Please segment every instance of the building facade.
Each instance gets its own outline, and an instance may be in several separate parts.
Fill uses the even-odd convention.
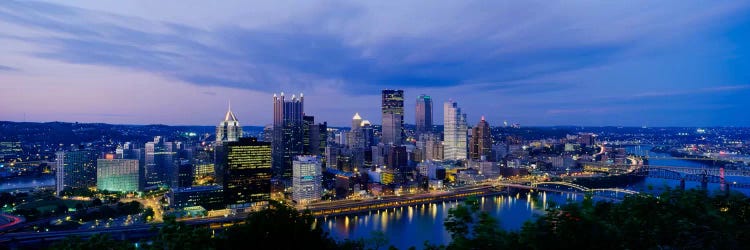
[[[320,200],[323,192],[322,185],[322,169],[320,160],[314,156],[300,156],[294,161],[293,170],[293,200],[299,204],[306,204],[315,201]]]
[[[401,145],[405,136],[404,127],[404,110],[403,106],[404,101],[403,90],[382,90],[382,136],[381,141],[385,144],[390,144]]]
[[[480,121],[472,130],[472,135],[470,140],[469,147],[470,159],[475,160],[481,160],[484,155],[485,160],[494,161],[495,156],[491,154],[492,148],[492,143],[490,127],[489,123],[483,117]]]
[[[264,202],[270,200],[271,180],[271,144],[266,142],[260,142],[255,138],[241,138],[236,142],[226,142],[223,146],[218,148],[218,156],[221,160],[216,163],[222,165],[221,170],[222,177],[222,182],[225,195],[225,202],[232,207],[237,207],[250,206],[260,202]]]
[[[145,171],[146,187],[169,186],[175,178],[177,174],[177,166],[175,159],[177,152],[176,144],[172,142],[167,142],[161,136],[156,136],[153,141],[145,144]]]
[[[216,142],[233,141],[238,141],[241,136],[242,138],[242,129],[236,116],[231,110],[231,103],[224,119],[216,128]]]
[[[417,136],[418,136],[424,133],[431,132],[433,127],[433,105],[431,97],[423,94],[418,96],[416,103],[415,120],[416,130]]]
[[[130,159],[97,159],[97,166],[96,174],[97,178],[97,189],[118,192],[135,192],[142,191],[144,187],[144,173],[143,169],[140,165],[138,160]]]
[[[457,102],[450,100],[452,101],[445,102],[444,107],[444,159],[449,160],[463,160],[467,159],[467,138],[468,128],[466,118],[466,114],[464,114],[458,106]]]
[[[61,151],[56,153],[56,162],[57,166],[56,175],[56,192],[58,196],[67,188],[75,189],[88,188],[95,186],[97,183],[97,161],[98,153],[92,150],[78,150],[74,151]]]
[[[301,93],[298,99],[294,94],[290,100],[285,99],[283,91],[279,97],[275,93],[273,97],[274,107],[273,134],[272,144],[273,164],[272,162],[274,176],[278,177],[285,180],[291,179],[292,175],[292,163],[295,156],[304,154],[304,122],[303,118],[304,114],[304,98]]]

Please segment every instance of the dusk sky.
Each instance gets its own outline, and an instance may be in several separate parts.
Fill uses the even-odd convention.
[[[750,126],[750,1],[352,1],[151,1],[87,1],[32,2],[0,1],[0,120],[24,121],[100,122],[122,124],[214,125],[224,118],[228,100],[242,125],[264,125],[272,122],[272,97],[274,93],[305,94],[305,112],[333,125],[346,126],[356,111],[376,125],[380,123],[380,90],[385,88],[405,90],[406,123],[413,123],[415,98],[421,93],[433,96],[435,123],[442,124],[443,101],[455,99],[474,125],[483,115],[492,126],[506,121],[527,126],[575,125],[656,126]]]

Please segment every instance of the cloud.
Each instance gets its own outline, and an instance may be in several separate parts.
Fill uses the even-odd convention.
[[[724,92],[738,91],[743,90],[750,89],[750,85],[729,85],[725,86],[721,86],[705,88],[686,90],[677,90],[654,92],[649,92],[639,93],[632,96],[638,98],[661,97],[681,96],[686,95],[705,94],[709,93]]]
[[[19,69],[7,66],[1,65],[0,66],[0,72],[5,71],[19,71]]]
[[[503,82],[534,79],[544,76],[607,63],[634,46],[632,41],[645,33],[626,29],[620,33],[597,28],[593,22],[600,21],[615,27],[633,24],[610,20],[605,16],[595,15],[579,20],[572,17],[581,11],[564,5],[552,10],[543,4],[531,4],[533,8],[539,8],[539,14],[527,10],[528,5],[500,4],[489,6],[479,2],[460,4],[441,2],[433,5],[416,2],[395,6],[388,5],[389,10],[369,3],[328,2],[302,9],[298,19],[288,18],[263,26],[221,23],[208,28],[121,15],[50,3],[6,1],[0,4],[0,21],[48,32],[48,34],[19,38],[43,48],[43,52],[35,52],[34,56],[72,63],[111,66],[150,72],[198,85],[239,88],[272,92],[284,89],[308,90],[321,85],[335,86],[350,94],[368,92],[383,88],[436,87],[460,86],[468,82]],[[502,89],[510,86],[518,93],[530,93],[540,89],[564,89],[557,83],[548,86],[539,80],[537,85],[486,84],[483,88]],[[628,7],[622,12],[609,5],[597,6],[622,16],[637,14],[638,8]],[[650,12],[640,16],[639,22],[662,18]],[[465,18],[460,24],[437,17],[441,15]],[[409,7],[425,6],[425,13],[414,13]],[[495,8],[497,12],[480,12],[486,8]],[[400,13],[417,15],[413,17],[396,15]]]

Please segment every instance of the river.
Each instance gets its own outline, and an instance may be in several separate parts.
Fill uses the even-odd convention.
[[[389,240],[389,244],[401,249],[406,249],[412,246],[421,249],[424,241],[429,241],[434,244],[448,244],[450,240],[450,234],[444,229],[443,223],[447,217],[449,209],[454,207],[458,204],[457,200],[377,211],[359,215],[340,216],[323,219],[324,230],[330,233],[337,240],[349,239],[368,238],[373,231],[382,231]],[[523,194],[491,196],[479,198],[482,210],[486,211],[499,220],[501,227],[510,230],[520,229],[523,223],[539,215],[543,214],[544,210],[552,204],[562,204],[569,201],[579,201],[583,199],[582,195],[568,193],[540,192],[536,198],[527,193]]]
[[[392,209],[385,211],[372,212],[367,214],[331,217],[324,219],[323,224],[325,230],[338,240],[348,239],[368,238],[373,231],[382,231],[389,240],[389,244],[404,249],[414,246],[421,250],[424,241],[428,240],[434,244],[449,244],[450,236],[443,225],[449,209],[456,206],[457,201],[432,204]],[[482,209],[498,219],[502,228],[510,230],[519,230],[525,221],[530,220],[543,213],[544,209],[551,203],[561,204],[570,201],[577,202],[583,199],[583,195],[551,192],[542,192],[536,200],[526,195],[504,195],[482,198]],[[633,190],[657,194],[668,188],[679,188],[679,181],[654,178],[647,177],[641,182],[621,187]],[[711,167],[700,162],[677,159],[658,159],[650,161],[650,165],[692,167]],[[670,157],[668,154],[649,152],[650,146],[626,147],[628,153],[645,155],[647,151],[649,156]],[[686,188],[700,188],[700,183],[694,182],[686,182]],[[720,189],[719,184],[710,183],[708,188],[715,191]],[[748,190],[734,190],[742,192],[748,195]],[[744,182],[750,182],[745,178]],[[732,181],[731,177],[726,180]]]
[[[45,175],[41,177],[20,177],[9,179],[4,179],[0,180],[0,192],[10,192],[18,190],[26,190],[39,187],[47,187],[55,185],[55,180],[53,175]]]

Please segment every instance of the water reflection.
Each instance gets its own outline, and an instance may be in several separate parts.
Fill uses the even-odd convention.
[[[369,213],[359,215],[359,220],[352,220],[348,216],[328,217],[325,230],[329,231],[333,237],[340,240],[347,238],[355,239],[369,237],[371,232],[377,230],[385,232],[391,244],[401,249],[405,249],[411,246],[421,247],[425,240],[435,243],[448,244],[450,237],[443,227],[443,223],[450,209],[458,205],[457,200],[437,203],[424,204]],[[584,197],[575,195],[547,192],[538,192],[509,195],[491,196],[479,198],[481,210],[486,211],[499,220],[501,227],[515,230],[520,228],[524,222],[541,214],[551,204],[563,204],[568,201],[579,201]]]

